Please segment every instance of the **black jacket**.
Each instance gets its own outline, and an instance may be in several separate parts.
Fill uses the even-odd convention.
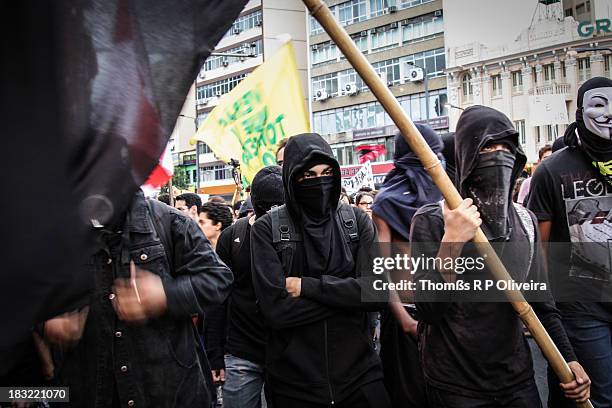
[[[439,389],[453,393],[478,398],[484,396],[493,397],[511,394],[533,382],[533,366],[529,346],[524,335],[523,324],[510,304],[477,297],[484,293],[476,290],[464,293],[440,290],[432,291],[423,290],[417,284],[416,303],[420,315],[419,336],[422,366],[427,383]],[[455,143],[455,155],[457,164],[456,185],[465,197],[471,181],[469,177],[476,166],[479,152],[487,143],[505,141],[514,152],[515,162],[510,183],[514,184],[525,163],[525,156],[518,143],[518,134],[511,123],[503,114],[490,108],[477,106],[466,109],[457,127]],[[528,233],[513,205],[509,196],[506,203],[509,207],[507,220],[513,228],[503,248],[499,242],[493,245],[511,277],[518,282],[548,282],[538,244],[539,236],[533,215],[531,221],[534,226],[534,243],[530,244]],[[421,207],[412,220],[411,239],[413,253],[433,258],[437,256],[445,227],[441,206],[437,203]],[[531,297],[538,302],[532,302],[534,310],[567,361],[576,360],[575,355],[560,321],[560,316],[548,292],[538,292]],[[416,269],[415,277],[419,280],[427,280],[441,284],[445,281],[435,266]],[[493,279],[488,269],[479,274],[476,270],[468,271],[456,280],[467,282],[477,279]],[[473,245],[467,244],[461,253],[462,257],[475,259],[479,256]]]
[[[304,245],[297,245],[292,270],[286,274],[272,240],[272,224],[270,214],[266,214],[255,222],[251,231],[251,252],[254,289],[269,332],[266,353],[267,385],[275,393],[320,404],[329,404],[333,401],[340,402],[363,385],[383,378],[379,359],[372,346],[372,342],[368,335],[367,309],[376,310],[380,304],[362,303],[360,282],[356,279],[362,262],[355,260],[357,265],[344,276],[321,275],[313,276],[309,272],[309,260],[305,258]],[[340,192],[340,179],[338,166],[328,145],[318,135],[310,137],[293,137],[286,146],[283,178],[286,202],[295,225],[300,228],[295,215],[298,205],[293,194],[292,179],[315,154],[325,158],[336,170],[338,197]],[[374,246],[376,235],[371,221],[364,212],[354,208],[360,236],[357,250],[361,253]],[[285,275],[302,277],[301,296],[294,298],[288,295],[285,286]]]
[[[132,399],[136,407],[175,407],[208,406],[209,399],[204,375],[209,376],[207,363],[198,358],[197,344],[191,314],[202,314],[204,307],[223,302],[231,287],[232,273],[219,259],[198,226],[188,217],[170,207],[157,202],[151,205],[163,205],[170,220],[171,231],[167,236],[172,240],[174,268],[170,268],[162,242],[158,236],[144,196],[140,192],[135,195],[121,233],[107,233],[101,242],[103,247],[92,257],[82,273],[94,274],[95,288],[90,300],[90,309],[82,340],[77,346],[67,352],[59,374],[62,384],[70,387],[71,405],[81,407],[111,407],[115,396],[123,407]],[[145,325],[128,325],[118,319],[109,299],[114,278],[129,277],[129,260],[133,260],[136,266],[161,276],[167,299],[167,313],[161,317],[147,321]]]

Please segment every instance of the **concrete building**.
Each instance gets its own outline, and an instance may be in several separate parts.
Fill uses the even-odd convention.
[[[443,29],[444,14],[442,0],[326,0],[327,4],[387,84],[412,119],[417,122],[426,122],[429,113],[430,125],[441,132],[448,128],[446,81],[445,41]],[[314,18],[310,17],[310,48],[312,129],[327,139],[342,167],[343,177],[351,177],[359,167],[356,147],[360,145],[385,145],[387,152],[373,163],[375,181],[379,183],[392,166],[393,138],[397,129],[376,99]],[[427,79],[428,105],[425,93],[425,75]]]
[[[564,133],[568,123],[575,119],[577,89],[585,81],[594,76],[610,76],[611,51],[600,48],[612,47],[612,34],[610,22],[611,0],[574,0],[570,1],[522,0],[498,7],[506,8],[494,13],[486,10],[493,3],[488,0],[469,0],[460,9],[455,1],[445,3],[444,9],[447,44],[447,73],[450,107],[450,129],[454,130],[462,109],[474,104],[490,106],[504,112],[514,123],[520,134],[520,140],[531,162],[537,161],[537,150]],[[457,43],[457,38],[466,39],[465,31],[476,30],[474,22],[487,20],[497,22],[499,32],[495,34],[497,38],[513,38],[501,43],[493,43],[485,35],[471,32],[471,37],[476,41]],[[529,10],[530,18],[524,13]]]
[[[176,133],[175,146],[175,163],[187,168],[194,192],[199,181],[199,193],[220,195],[230,199],[235,189],[231,166],[219,160],[205,143],[198,143],[197,149],[189,144],[189,140],[218,102],[220,97],[229,92],[251,72],[273,54],[283,43],[279,36],[289,34],[293,40],[298,66],[304,86],[304,95],[307,95],[308,81],[306,11],[302,2],[298,0],[250,0],[231,27],[218,44],[214,52],[205,62],[194,83],[193,96],[187,100],[186,105],[191,104],[191,112],[179,118],[177,126],[183,121],[186,126],[191,126],[191,132]],[[199,167],[199,180],[195,169]]]

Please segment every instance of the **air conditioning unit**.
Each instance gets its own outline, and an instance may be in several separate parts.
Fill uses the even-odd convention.
[[[229,65],[229,61],[226,59],[225,58],[222,62],[222,64],[224,67],[228,67]]]
[[[206,77],[205,70],[203,69],[199,72],[198,77],[200,79],[205,79]]]
[[[329,98],[329,95],[325,89],[320,89],[314,92],[314,100],[317,101],[323,101]]]
[[[356,83],[352,82],[354,83],[347,83],[342,91],[342,94],[346,96],[356,95],[359,91],[359,90],[357,87]]]
[[[234,28],[233,29],[233,34],[237,35],[241,33],[241,32],[240,28],[236,27]]]
[[[389,7],[385,9],[386,13],[393,13],[397,12],[397,6],[389,6]]]
[[[394,22],[390,23],[389,27],[390,29],[394,29],[398,28],[398,24],[397,22]]]
[[[317,50],[318,48],[318,44],[315,44],[311,46],[312,50]]]
[[[436,10],[434,13],[434,17],[441,17],[443,15],[443,11],[441,10]]]
[[[407,70],[406,77],[410,82],[419,82],[423,80],[424,78],[424,73],[423,69],[419,67],[415,67],[410,65]]]
[[[377,28],[371,28],[370,31],[371,34],[373,34],[377,33],[378,29],[377,31]]]
[[[216,92],[215,97],[219,98],[220,97],[222,96],[222,93],[220,92]]]
[[[362,31],[360,33],[360,37],[367,37],[368,33],[367,30]]]
[[[256,23],[256,25],[257,27],[261,27],[262,25],[262,20],[258,20]]]

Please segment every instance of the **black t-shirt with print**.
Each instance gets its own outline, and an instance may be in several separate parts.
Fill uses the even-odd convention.
[[[532,179],[528,208],[534,212],[539,222],[551,221],[549,260],[549,277],[558,306],[565,317],[576,317],[589,316],[612,322],[612,303],[605,303],[612,301],[612,187],[602,179],[596,169],[579,149],[567,147],[555,153],[539,165]]]

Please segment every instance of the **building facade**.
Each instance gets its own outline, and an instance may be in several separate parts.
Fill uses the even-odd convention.
[[[194,83],[193,96],[187,100],[186,105],[191,104],[191,114],[179,117],[178,125],[182,119],[186,122],[190,119],[191,133],[186,136],[182,133],[175,138],[175,164],[185,167],[192,183],[192,191],[197,191],[201,194],[220,195],[230,199],[236,189],[230,165],[219,160],[205,143],[200,142],[195,146],[188,144],[191,138],[224,94],[228,93],[279,48],[283,43],[284,39],[278,37],[288,34],[293,41],[297,62],[304,88],[304,95],[307,95],[308,83],[306,11],[302,2],[298,0],[251,0],[245,5],[244,9],[218,44],[213,53],[204,63]]]
[[[552,143],[557,137],[562,136],[568,124],[575,119],[577,90],[583,82],[594,76],[610,76],[611,50],[605,49],[612,46],[612,34],[610,22],[610,0],[573,0],[567,1],[533,0],[534,13],[530,24],[526,25],[514,40],[505,44],[485,45],[480,41],[449,47],[447,51],[447,72],[450,108],[450,127],[453,131],[463,108],[476,104],[489,106],[504,112],[514,123],[530,162],[537,162],[537,152],[543,145]],[[449,12],[446,16],[448,25],[446,32],[448,39],[453,35],[451,27],[464,27],[474,22],[469,15]],[[548,104],[545,108],[554,112],[541,111],[541,102]],[[507,16],[508,20],[512,22],[512,16]],[[463,19],[456,22],[450,19]]]
[[[413,121],[428,124],[441,133],[448,129],[447,88],[445,75],[446,59],[444,36],[444,18],[442,0],[326,0],[328,6],[397,98]],[[397,129],[382,107],[316,20],[311,15],[309,26],[310,67],[311,71],[310,89],[313,130],[328,140],[342,168],[343,177],[350,177],[358,170],[359,164],[356,148],[361,145],[386,145],[386,154],[377,158],[373,165],[376,182],[380,182],[392,166],[393,138]]]

